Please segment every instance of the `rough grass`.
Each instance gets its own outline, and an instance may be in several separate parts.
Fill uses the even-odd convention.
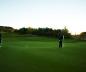
[[[3,42],[2,46],[4,47],[0,48],[0,72],[86,72],[86,42],[79,42],[71,40],[65,40],[64,42],[64,46],[61,50],[61,48],[58,48],[58,43],[56,39],[49,38],[43,37],[30,37],[26,36],[28,37],[20,36],[4,36],[3,38]]]

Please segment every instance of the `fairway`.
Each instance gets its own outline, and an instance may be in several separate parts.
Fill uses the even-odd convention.
[[[58,48],[58,41],[56,39],[52,38],[41,37],[33,36],[34,37],[30,36],[4,36],[3,38],[3,42],[2,46],[4,47],[0,48],[0,72],[86,72],[86,42],[75,41],[69,40],[65,40],[64,43],[64,47],[62,48]]]

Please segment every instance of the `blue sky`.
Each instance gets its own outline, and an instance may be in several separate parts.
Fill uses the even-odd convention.
[[[11,26],[15,28],[28,27],[32,27],[36,28],[41,27],[47,27],[55,29],[64,28],[64,26],[68,26],[67,27],[72,34],[75,34],[76,31],[77,34],[83,31],[86,31],[86,4],[86,0],[0,0],[0,25],[7,26]]]

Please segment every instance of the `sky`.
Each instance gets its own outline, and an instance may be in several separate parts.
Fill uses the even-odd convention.
[[[36,28],[43,27],[41,28],[47,27],[55,29],[62,29],[66,26],[68,29],[70,33],[75,34],[75,33],[78,34],[82,32],[86,31],[86,0],[0,0],[0,26],[9,26],[13,27],[17,29],[24,27],[29,27]]]

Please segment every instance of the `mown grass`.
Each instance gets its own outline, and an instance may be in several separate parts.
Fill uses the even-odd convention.
[[[86,72],[86,42],[75,41],[71,40],[65,40],[64,43],[64,47],[62,48],[58,48],[58,43],[57,39],[53,38],[40,37],[34,36],[36,37],[32,36],[13,36],[7,35],[9,36],[3,36],[3,41],[2,46],[4,47],[0,48],[0,72]]]

